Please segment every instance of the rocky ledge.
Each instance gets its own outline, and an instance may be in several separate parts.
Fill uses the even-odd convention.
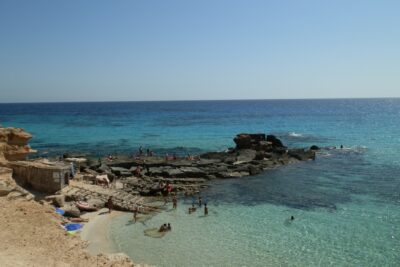
[[[203,188],[207,186],[207,180],[222,178],[236,178],[259,174],[267,170],[283,165],[295,162],[315,159],[315,149],[309,149],[289,148],[283,145],[282,141],[273,135],[241,133],[237,135],[234,139],[236,147],[223,152],[211,152],[200,155],[196,157],[167,159],[162,157],[148,156],[100,161],[82,168],[84,179],[90,181],[94,181],[96,176],[100,174],[107,174],[109,179],[113,181],[117,180],[123,184],[122,190],[134,195],[149,196],[154,196],[161,195],[162,191],[159,185],[161,181],[167,182],[173,185],[174,191],[189,194],[197,193]]]

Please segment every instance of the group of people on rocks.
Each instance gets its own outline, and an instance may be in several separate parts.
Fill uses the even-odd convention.
[[[138,152],[138,156],[153,156],[155,155],[153,151],[151,151],[148,147],[146,150],[146,154],[145,154],[142,146],[140,146]]]
[[[134,155],[134,158],[139,158],[143,156],[152,157],[157,155],[153,152],[153,151],[148,148],[146,149],[146,153],[144,153],[144,150],[142,146],[140,146],[136,155]],[[176,154],[169,155],[167,152],[165,155],[165,159],[166,161],[177,160],[178,158]],[[196,158],[190,154],[186,154],[188,155],[183,159],[189,160],[193,160]]]

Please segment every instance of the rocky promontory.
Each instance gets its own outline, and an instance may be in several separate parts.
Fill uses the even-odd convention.
[[[259,174],[270,169],[295,162],[315,159],[315,150],[307,149],[289,148],[284,145],[280,139],[273,135],[241,133],[234,138],[236,147],[220,152],[209,152],[193,157],[161,157],[144,155],[133,158],[103,159],[81,167],[83,180],[89,182],[95,182],[97,176],[106,174],[111,182],[117,182],[122,185],[119,190],[134,196],[162,196],[163,190],[159,183],[167,183],[173,185],[173,191],[177,193],[193,194],[208,186],[208,181],[214,179],[238,178]],[[132,209],[128,204],[125,208],[122,201],[121,210],[128,210]],[[87,191],[81,193],[87,196]]]

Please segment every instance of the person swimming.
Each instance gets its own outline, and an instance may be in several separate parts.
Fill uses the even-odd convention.
[[[189,207],[189,214],[191,214],[191,213],[196,211],[196,208],[194,203],[192,203],[192,207]]]
[[[290,220],[292,221],[296,218],[294,216],[291,216]]]
[[[161,225],[158,231],[159,232],[164,232],[168,230],[168,228],[167,224],[163,223],[165,224]]]

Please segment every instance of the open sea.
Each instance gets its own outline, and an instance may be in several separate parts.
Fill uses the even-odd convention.
[[[340,99],[334,100],[272,100],[224,101],[132,102],[7,104],[0,104],[0,125],[22,127],[34,135],[30,145],[39,151],[38,156],[56,156],[66,152],[97,156],[112,154],[136,154],[139,145],[159,153],[196,154],[212,150],[223,150],[234,145],[232,138],[240,132],[260,132],[276,134],[287,146],[306,147],[313,145],[325,147],[344,145],[344,149],[322,150],[315,161],[303,162],[286,166],[252,177],[213,181],[210,188],[202,193],[209,206],[209,216],[204,217],[201,211],[189,215],[186,210],[192,202],[191,198],[181,200],[176,211],[169,210],[143,223],[131,224],[131,215],[117,217],[110,226],[110,235],[117,249],[132,257],[134,261],[163,266],[385,266],[400,266],[400,99]],[[173,229],[163,238],[146,237],[142,231],[170,222]],[[294,215],[294,222],[288,219]]]

